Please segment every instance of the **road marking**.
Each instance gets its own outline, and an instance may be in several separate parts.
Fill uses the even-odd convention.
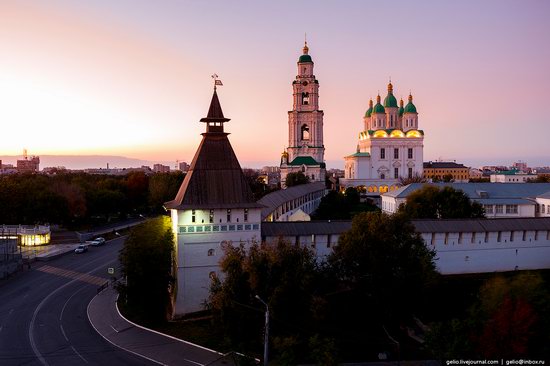
[[[86,287],[81,287],[80,289],[75,292],[67,299],[62,308],[59,319],[61,323],[61,321],[64,313],[64,311],[69,301],[79,292],[85,288]]]
[[[34,336],[34,332],[35,324],[38,313],[47,301],[54,295],[59,291],[75,282],[81,280],[78,277],[68,282],[59,287],[46,296],[38,305],[33,313],[28,332],[29,340],[34,353],[40,362],[45,366],[49,366],[48,362],[47,362],[38,349]],[[104,263],[83,275],[89,275],[94,272],[105,266],[105,262]],[[118,258],[106,263],[109,264],[118,261]],[[50,268],[55,268],[54,266]],[[76,350],[74,351],[78,354]]]
[[[60,268],[47,265],[45,265],[38,269],[37,270],[39,271],[56,275],[63,277],[77,279],[81,281],[86,282],[98,286],[104,283],[105,279],[101,277],[95,276],[90,275],[91,272],[85,273]]]
[[[90,363],[75,349],[72,345],[71,348],[75,353],[76,354],[86,363]]]
[[[68,341],[69,341],[67,336],[66,335],[66,334],[62,325],[63,324],[60,324],[60,328],[63,335],[67,342]]]
[[[195,364],[195,365],[204,366],[204,364],[194,361],[184,358],[184,362],[185,361]]]

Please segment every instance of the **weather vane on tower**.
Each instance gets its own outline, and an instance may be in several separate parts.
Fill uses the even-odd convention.
[[[217,86],[223,86],[223,84],[221,80],[217,78],[219,77],[218,75],[214,73],[214,74],[210,76],[214,79],[214,90],[216,90]]]

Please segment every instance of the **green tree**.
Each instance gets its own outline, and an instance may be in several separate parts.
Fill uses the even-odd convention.
[[[286,186],[289,187],[309,183],[309,177],[305,175],[301,172],[297,172],[293,173],[289,173],[286,178],[285,181]]]
[[[170,311],[170,289],[173,285],[173,261],[174,239],[169,218],[164,216],[149,220],[133,228],[125,242],[119,257],[122,267],[122,272],[126,279],[126,284],[118,287],[122,297],[127,299],[127,303],[137,318],[147,324],[151,324],[165,321]]]
[[[315,314],[311,310],[314,306],[318,284],[318,270],[314,254],[308,247],[292,245],[280,239],[277,243],[271,245],[253,243],[248,250],[244,245],[227,245],[224,249],[224,255],[220,263],[221,269],[224,274],[223,281],[216,278],[213,280],[207,305],[212,312],[216,326],[222,330],[233,346],[241,350],[261,349],[261,334],[263,327],[263,307],[254,296],[259,296],[270,305],[271,325],[270,333],[273,338],[278,338],[277,347],[282,352],[286,346],[293,348],[284,352],[283,358],[291,359],[297,354],[306,354],[295,350],[300,344],[307,344],[307,331],[316,325]]]
[[[161,212],[163,204],[166,202],[174,199],[180,187],[185,176],[182,172],[176,172],[172,173],[153,174],[149,179],[149,196],[148,201],[154,212]]]
[[[398,211],[412,219],[421,218],[435,219],[439,218],[443,219],[462,218],[481,218],[485,217],[483,208],[479,203],[470,200],[468,196],[462,191],[446,186],[441,189],[433,185],[425,185],[420,189],[413,192],[408,196],[405,204],[400,206]]]
[[[344,287],[352,291],[352,300],[363,306],[356,311],[365,311],[367,304],[372,309],[374,317],[380,321],[398,321],[409,318],[416,308],[414,299],[422,295],[427,285],[437,277],[433,260],[435,253],[426,247],[420,235],[416,233],[413,225],[402,215],[388,215],[378,212],[356,214],[353,220],[351,229],[343,234],[333,252],[328,259],[329,264]],[[362,318],[363,314],[357,313],[358,319]]]

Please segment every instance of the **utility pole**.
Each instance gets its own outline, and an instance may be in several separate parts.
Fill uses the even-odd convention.
[[[257,294],[255,298],[261,302],[266,308],[265,315],[265,319],[264,340],[264,366],[268,366],[268,361],[269,339],[269,308],[268,304],[261,299]]]

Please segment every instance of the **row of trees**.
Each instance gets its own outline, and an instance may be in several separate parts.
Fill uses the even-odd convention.
[[[224,275],[222,280],[214,278],[208,303],[213,315],[214,328],[219,329],[234,348],[243,351],[256,351],[261,349],[262,320],[263,310],[255,296],[258,295],[269,303],[272,316],[272,347],[281,364],[294,364],[298,362],[315,362],[322,365],[336,364],[338,351],[349,359],[364,359],[365,355],[373,356],[382,351],[396,352],[394,343],[385,335],[385,330],[395,335],[401,325],[407,323],[423,303],[412,299],[421,298],[438,276],[435,270],[434,253],[427,248],[408,220],[402,215],[389,216],[380,212],[358,213],[353,219],[351,231],[343,234],[334,252],[321,264],[311,249],[290,244],[281,239],[276,245],[254,244],[247,250],[244,245],[228,246],[220,264]]]
[[[50,223],[61,224],[72,227],[105,222],[115,218],[124,218],[129,215],[143,213],[160,212],[163,203],[174,198],[183,179],[183,173],[157,174],[148,176],[141,172],[134,172],[124,176],[92,175],[81,173],[62,173],[52,176],[27,174],[0,176],[0,224],[27,224]]]

